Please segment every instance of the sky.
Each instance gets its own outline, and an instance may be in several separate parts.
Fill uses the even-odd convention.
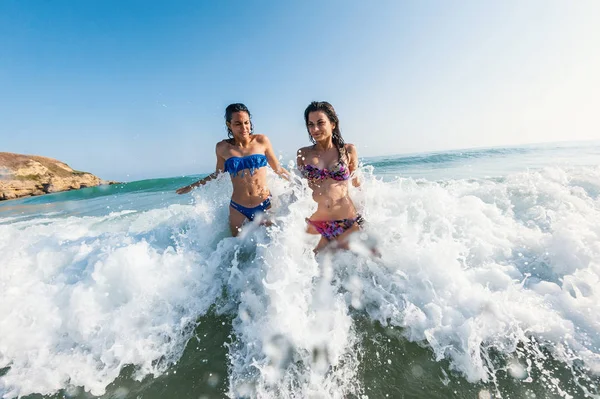
[[[591,0],[432,1],[311,1],[243,1],[1,0],[0,5],[0,151],[49,156],[104,178],[124,181],[205,173],[214,170],[216,142],[226,137],[224,110],[229,103],[242,102],[250,108],[256,132],[267,134],[286,165],[297,149],[309,144],[302,111],[313,100],[330,101],[337,110],[344,140],[356,144],[360,157],[556,141],[600,140],[600,1]]]

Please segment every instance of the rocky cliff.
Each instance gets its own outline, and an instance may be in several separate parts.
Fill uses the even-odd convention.
[[[6,200],[29,196],[39,195],[107,184],[113,184],[117,182],[103,180],[89,173],[74,170],[65,163],[47,157],[0,152],[0,200]]]

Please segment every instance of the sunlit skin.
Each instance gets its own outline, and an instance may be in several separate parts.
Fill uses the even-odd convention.
[[[252,129],[249,114],[245,112],[233,112],[231,121],[226,123],[233,135],[233,139],[220,141],[216,146],[216,167],[214,173],[188,186],[183,187],[175,191],[179,194],[187,193],[194,188],[205,184],[209,181],[214,179],[224,171],[225,161],[232,157],[241,157],[256,154],[265,154],[269,165],[278,175],[288,178],[288,172],[280,166],[268,137],[260,134],[251,134]],[[267,199],[270,193],[266,183],[267,168],[258,168],[251,174],[248,169],[236,176],[230,175],[233,187],[232,200],[237,203],[249,208],[257,206]],[[230,227],[233,236],[237,236],[243,224],[246,220],[245,216],[236,210],[230,207],[230,215],[229,219]]]
[[[315,145],[304,147],[298,150],[297,159],[298,168],[302,170],[305,165],[311,165],[323,169],[331,169],[337,165],[340,155],[332,140],[333,130],[335,126],[329,119],[326,113],[322,111],[309,112],[307,126],[309,133],[316,141]],[[309,186],[312,190],[313,199],[317,204],[317,210],[308,218],[315,221],[348,219],[356,217],[357,212],[348,192],[348,181],[338,181],[329,178],[318,181],[309,181]],[[351,144],[344,145],[349,156],[345,161],[351,173],[356,170],[358,163],[358,158],[355,146]],[[356,224],[335,239],[343,247],[349,234],[360,229]],[[329,244],[328,240],[322,237],[314,251],[317,252]],[[319,234],[310,223],[307,228],[307,232],[311,234]],[[352,177],[353,186],[360,186],[357,177]]]

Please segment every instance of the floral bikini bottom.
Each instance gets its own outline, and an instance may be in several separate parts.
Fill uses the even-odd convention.
[[[350,228],[356,223],[361,227],[364,222],[363,218],[359,213],[355,218],[351,218],[338,220],[322,221],[317,221],[306,219],[307,223],[315,227],[315,228],[322,236],[328,240],[334,239],[343,233]]]

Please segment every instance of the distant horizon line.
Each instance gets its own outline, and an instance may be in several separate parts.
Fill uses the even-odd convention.
[[[572,144],[595,143],[600,144],[600,140],[561,140],[563,141],[541,142],[535,142],[523,144],[509,145],[487,146],[448,149],[444,150],[437,150],[417,152],[407,153],[399,153],[373,156],[359,157],[362,160],[375,160],[376,158],[395,157],[406,157],[438,154],[461,151],[467,151],[493,149],[512,148],[521,148],[537,146],[563,144]],[[167,176],[162,176],[150,178],[145,178],[127,181],[122,181],[125,183],[139,182],[149,180],[155,180],[187,178],[187,177],[200,178],[213,172],[211,170],[210,172],[206,172],[190,174]]]
[[[544,142],[546,141],[538,142],[531,142],[519,144],[485,146],[463,147],[459,147],[435,150],[430,150],[411,152],[390,153],[388,154],[371,156],[359,157],[365,159],[372,158],[389,157],[406,156],[410,156],[432,154],[436,154],[448,152],[459,151],[486,150],[487,149],[512,148],[527,147],[545,145],[565,144],[570,143],[570,144],[589,143],[596,143],[600,144],[600,139],[591,139],[587,140],[564,140]]]

